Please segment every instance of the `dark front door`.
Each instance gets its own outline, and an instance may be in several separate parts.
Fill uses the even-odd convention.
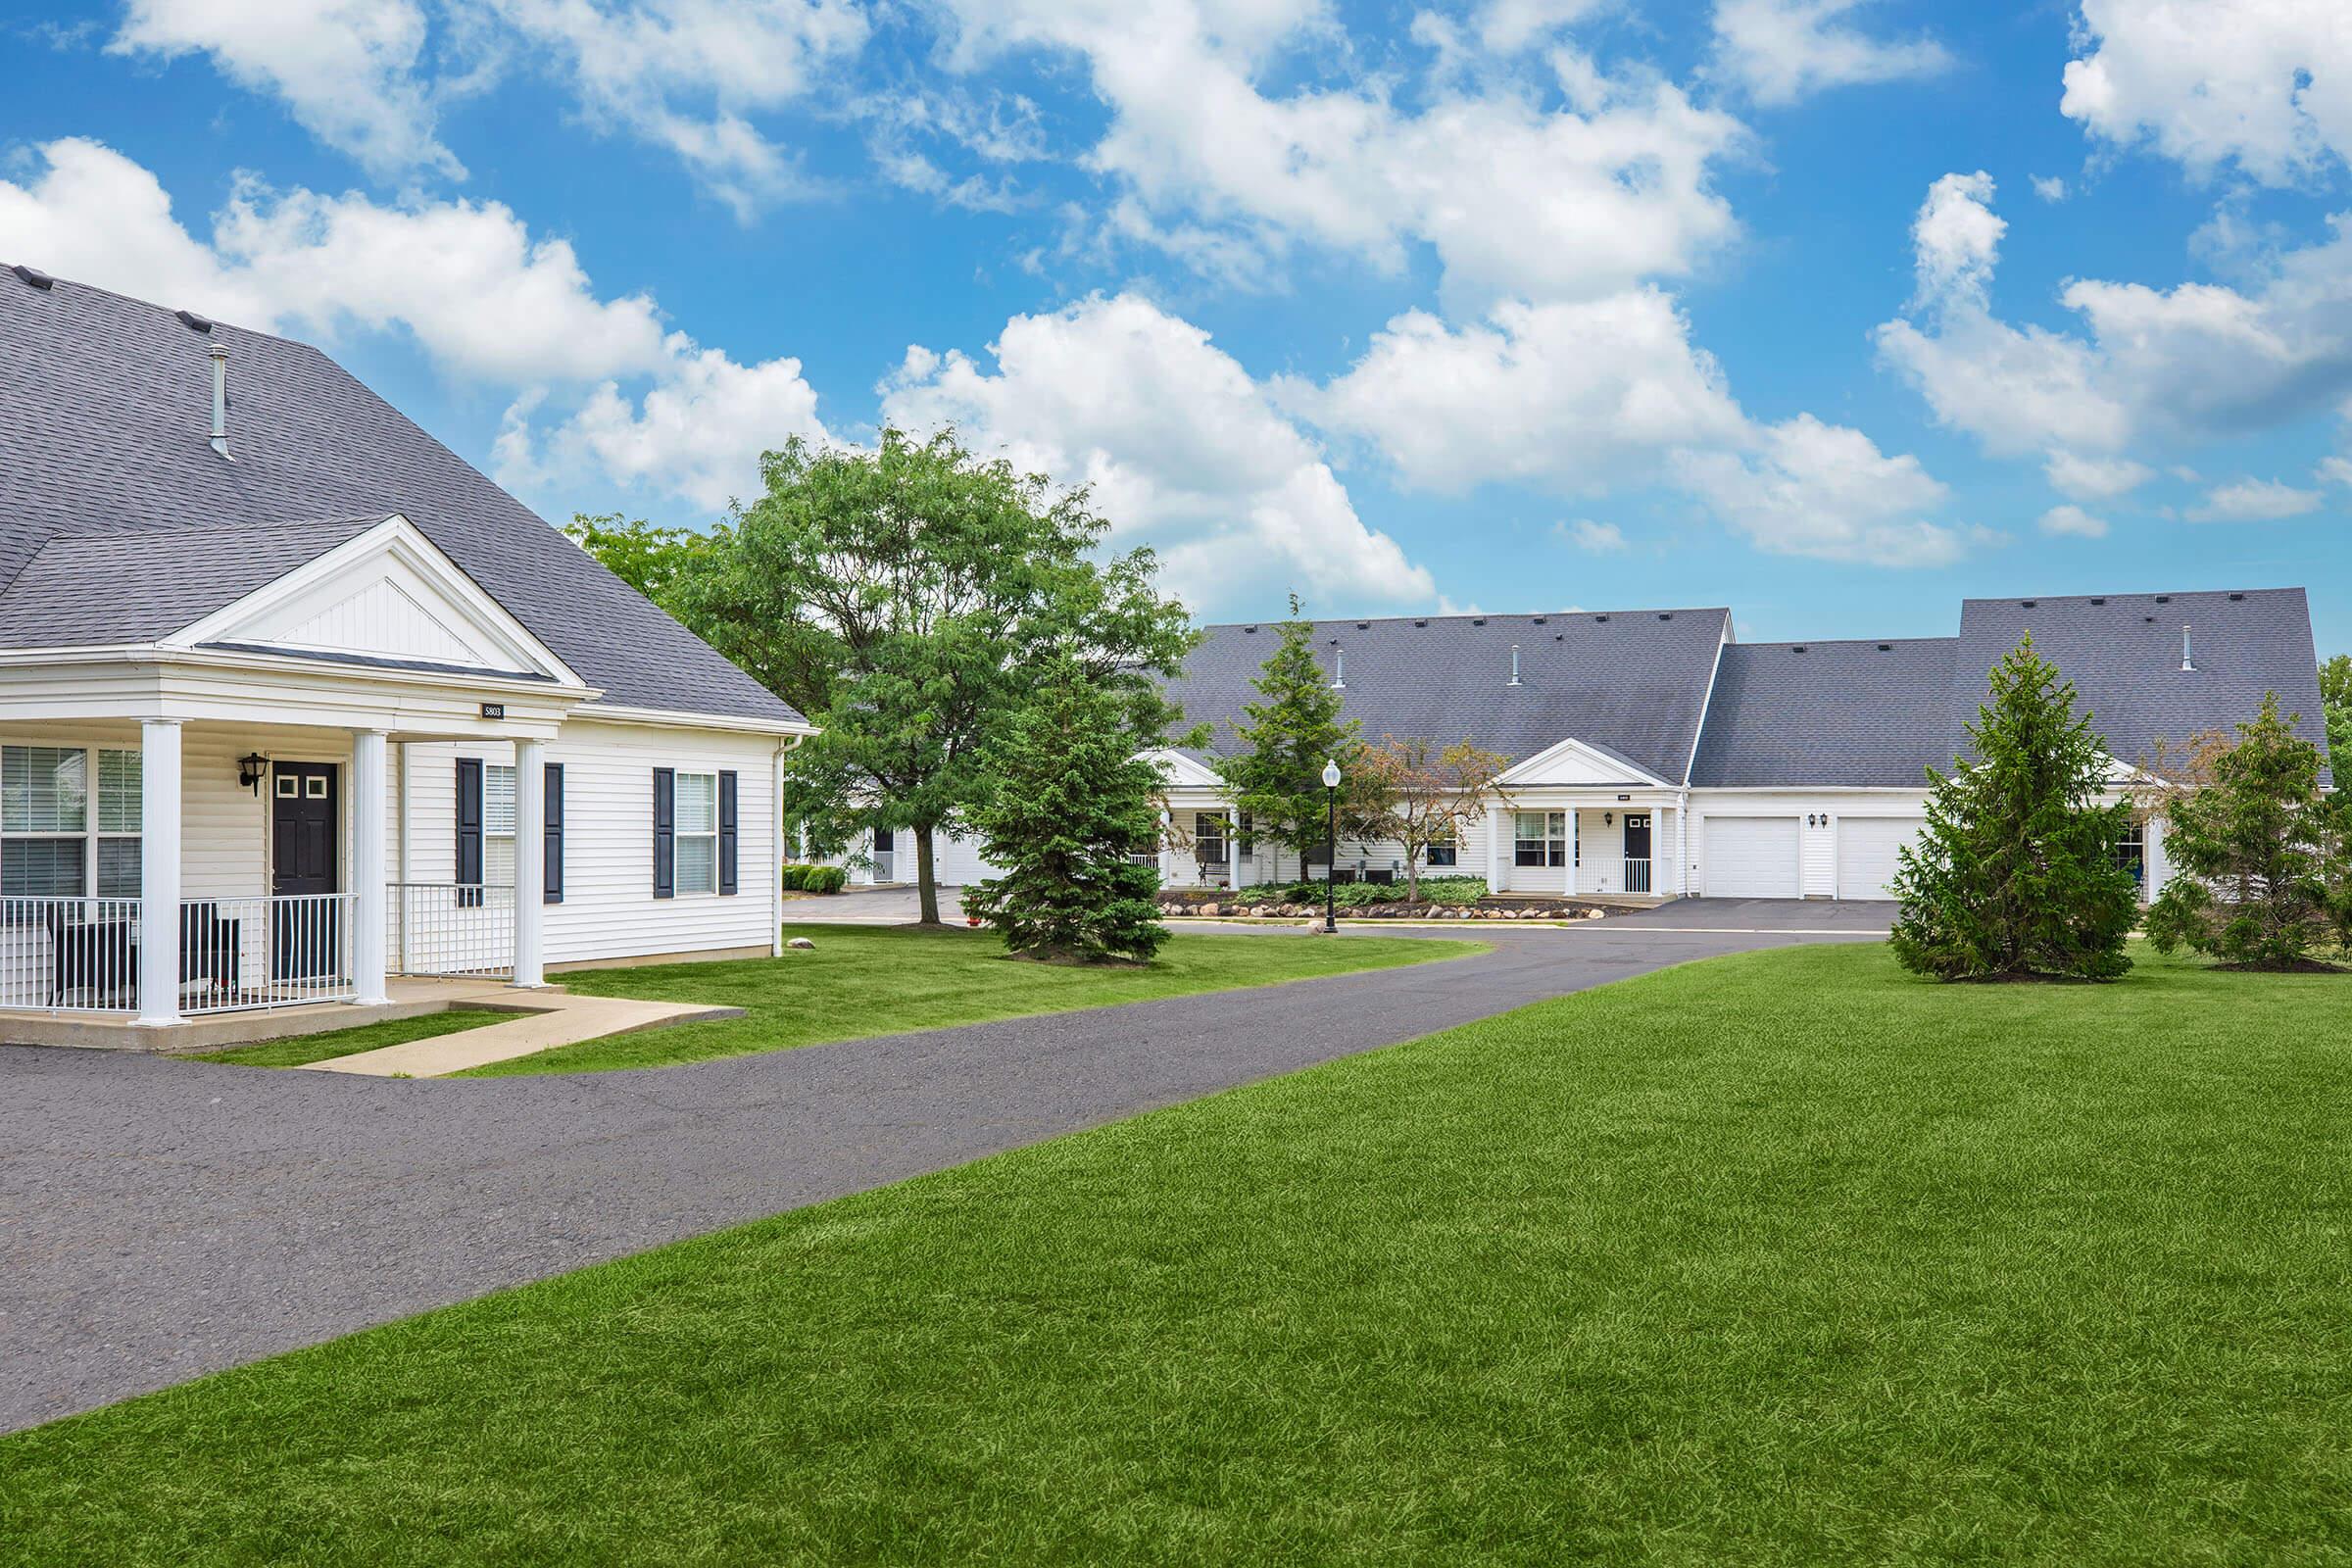
[[[327,897],[297,897],[334,894],[338,889],[337,853],[339,808],[337,768],[334,764],[276,762],[272,771],[273,894],[292,901],[272,906],[273,975],[277,978],[308,978],[335,973],[340,946],[338,902]]]
[[[1626,861],[1625,891],[1631,893],[1648,893],[1651,889],[1651,817],[1644,813],[1628,813],[1624,819],[1624,855]]]

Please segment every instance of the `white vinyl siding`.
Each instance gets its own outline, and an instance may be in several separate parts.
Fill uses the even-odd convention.
[[[1893,897],[1889,885],[1898,868],[1897,850],[1912,844],[1924,828],[1924,818],[1841,816],[1836,824],[1836,894],[1840,900],[1882,900]]]
[[[1802,816],[1709,816],[1704,820],[1703,878],[1705,895],[1720,898],[1793,898],[1799,896],[1799,852]]]

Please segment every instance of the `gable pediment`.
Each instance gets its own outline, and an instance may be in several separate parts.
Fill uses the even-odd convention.
[[[223,645],[294,656],[418,664],[495,674],[535,676],[573,686],[584,684],[560,659],[405,519],[395,515],[173,635],[168,642],[177,646]]]
[[[1633,782],[1659,787],[1671,787],[1665,780],[1606,750],[1569,737],[1511,766],[1500,775],[1496,783],[1505,787],[1553,786],[1615,786]]]

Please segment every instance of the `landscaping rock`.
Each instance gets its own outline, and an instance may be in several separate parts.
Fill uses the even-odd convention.
[[[1221,906],[1215,902],[1207,902],[1199,906],[1199,913],[1203,917],[1217,917],[1221,912]]]

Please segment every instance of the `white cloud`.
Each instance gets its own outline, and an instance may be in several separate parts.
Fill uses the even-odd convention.
[[[1936,74],[1949,68],[1952,60],[1940,45],[1927,38],[1890,41],[1872,38],[1850,25],[1849,16],[1862,8],[1864,0],[1718,0],[1713,17],[1715,72],[1738,83],[1756,104],[1785,106],[1829,88]]]
[[[1592,554],[1619,554],[1628,550],[1628,542],[1622,530],[1617,524],[1583,518],[1570,523],[1566,522],[1555,524],[1555,529],[1578,548]]]
[[[2046,534],[2095,539],[2106,537],[2110,527],[2106,521],[2089,514],[2078,506],[2069,504],[2055,507],[2044,513],[2039,522],[2040,529]]]
[[[435,134],[435,97],[417,74],[429,29],[425,14],[414,0],[316,0],[309,4],[264,4],[249,0],[129,0],[112,50],[171,59],[201,52],[229,79],[256,93],[274,94],[313,135],[354,158],[379,178],[423,172],[463,178],[465,170]]]
[[[1990,453],[2015,456],[2044,449],[2108,454],[2155,433],[2192,441],[2278,425],[2340,399],[2352,386],[2352,214],[2334,217],[2330,238],[2311,246],[2243,259],[2244,288],[2186,282],[2168,290],[2096,279],[2075,279],[2059,297],[2084,323],[2081,334],[2011,325],[1992,314],[1988,293],[2002,228],[1990,210],[1991,182],[1980,174],[1944,176],[1934,185],[1915,230],[1920,290],[1911,317],[1884,323],[1875,334],[1881,357],[1919,389],[1941,422],[1975,435]]]
[[[2046,203],[2055,204],[2064,202],[2070,194],[2068,183],[2063,177],[2034,175],[2030,177],[2030,182],[2036,197]]]
[[[2352,14],[2334,0],[2081,0],[2077,58],[2065,68],[2061,113],[2082,123],[2087,132],[2116,145],[2146,141],[2201,177],[2231,162],[2253,178],[2273,185],[2293,182],[2352,155]]]
[[[1506,54],[1516,52],[1546,40],[1561,29],[1597,12],[1612,0],[1482,0],[1472,14],[1472,24],[1482,45],[1490,51]]]
[[[2319,509],[2324,499],[2318,491],[2298,489],[2280,482],[2248,478],[2209,490],[2203,504],[2186,514],[2191,521],[2258,521],[2278,520],[2308,514]]]
[[[752,366],[738,365],[717,349],[684,353],[640,399],[631,399],[613,380],[599,384],[576,412],[543,435],[529,425],[538,401],[527,397],[510,409],[499,439],[498,460],[502,480],[542,488],[565,468],[591,462],[617,482],[683,498],[707,512],[718,512],[734,500],[755,497],[760,490],[759,457],[797,433],[822,441],[827,434],[816,414],[816,397],[797,359],[783,358]]]
[[[2090,458],[2064,451],[2053,451],[2045,461],[2044,471],[2052,486],[2075,501],[2108,500],[2131,492],[2154,477],[2154,470],[2134,460]]]
[[[1578,493],[1653,472],[1662,453],[1677,447],[1740,441],[1745,424],[1713,358],[1689,341],[1689,324],[1669,295],[1645,288],[1582,304],[1499,305],[1486,324],[1453,330],[1426,312],[1409,312],[1391,319],[1348,372],[1321,387],[1287,378],[1275,383],[1282,404],[1325,429],[1372,441],[1410,486],[1456,492],[1488,480],[1527,480]]]
[[[2331,456],[2322,460],[2315,471],[2315,477],[2323,483],[2331,483],[2352,487],[2352,459],[2338,456]]]
[[[292,330],[331,339],[357,332],[407,334],[444,373],[519,392],[497,447],[501,473],[518,482],[553,483],[593,463],[613,478],[713,507],[757,483],[757,456],[794,430],[817,431],[813,393],[789,358],[745,368],[664,326],[654,301],[641,293],[602,299],[566,241],[533,237],[518,217],[498,203],[441,202],[384,206],[356,195],[329,197],[242,180],[204,239],[188,232],[152,172],[98,142],[70,139],[38,147],[39,172],[22,185],[0,180],[0,232],[12,257],[71,278],[264,330]],[[592,383],[584,404],[544,432],[531,424],[541,408]],[[623,385],[646,388],[634,405]]]
[[[1133,295],[1090,298],[1056,313],[1014,317],[989,350],[994,369],[962,353],[913,348],[882,389],[885,416],[918,432],[954,423],[976,452],[1004,454],[1020,468],[1093,486],[1094,501],[1122,544],[1149,542],[1158,550],[1171,584],[1196,608],[1208,609],[1272,584],[1292,583],[1319,603],[1426,603],[1436,598],[1435,580],[1389,536],[1365,526],[1330,466],[1238,364],[1199,328]]]
[[[1434,93],[1418,113],[1399,108],[1382,76],[1268,96],[1258,85],[1281,47],[1332,25],[1315,0],[1261,6],[1178,0],[1143,9],[1109,0],[950,0],[961,25],[952,62],[974,71],[1011,48],[1069,51],[1083,58],[1111,122],[1086,163],[1121,183],[1149,223],[1128,223],[1128,234],[1190,233],[1183,253],[1216,254],[1198,237],[1204,228],[1274,258],[1300,241],[1361,256],[1388,271],[1401,270],[1417,243],[1436,251],[1448,299],[1474,312],[1503,297],[1589,298],[1615,292],[1646,277],[1689,273],[1736,233],[1729,206],[1711,187],[1712,165],[1746,145],[1740,123],[1655,77],[1583,78],[1573,109],[1550,110],[1517,85]]]
[[[707,188],[747,217],[766,202],[808,186],[793,157],[762,134],[747,117],[802,98],[834,67],[858,55],[870,33],[865,12],[850,0],[776,0],[760,5],[732,4],[725,0],[647,0],[617,5],[591,0],[483,0],[506,24],[556,59],[592,122],[627,130],[677,155]]]
[[[1863,432],[1802,416],[1757,431],[1754,452],[1685,452],[1675,459],[1680,482],[1761,548],[1769,551],[1895,566],[1945,565],[1962,556],[1973,537],[1927,519],[1947,498],[1947,490],[1911,456],[1886,457]]]

